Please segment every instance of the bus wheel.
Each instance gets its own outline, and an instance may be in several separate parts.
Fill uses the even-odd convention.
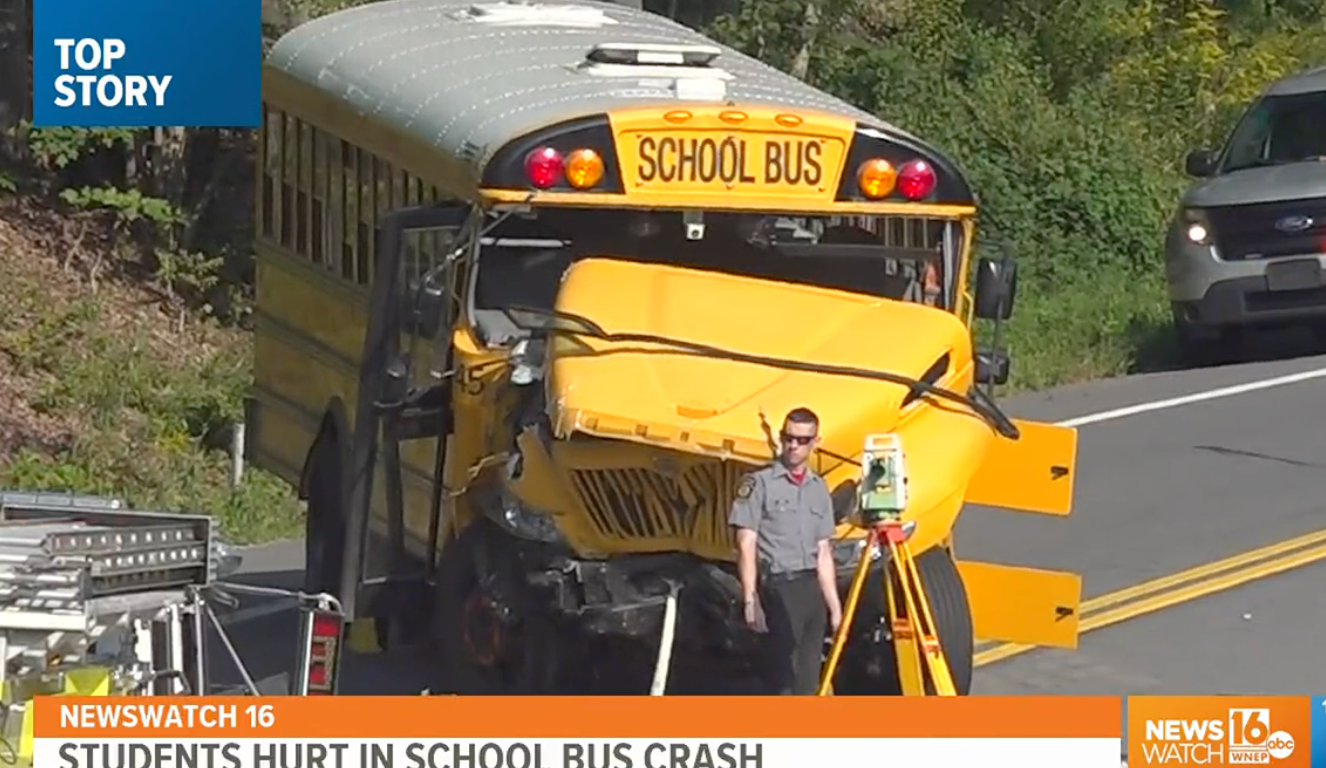
[[[974,639],[972,619],[966,591],[955,562],[949,551],[942,546],[933,548],[917,558],[917,565],[957,695],[969,695],[973,675]],[[894,646],[886,636],[877,641],[859,628],[881,626],[881,620],[887,621],[883,590],[876,571],[867,586],[870,603],[864,597],[842,662],[833,682],[834,695],[902,695]],[[924,671],[927,694],[935,692],[928,672]]]
[[[495,538],[486,519],[479,519],[468,526],[459,537],[444,547],[437,572],[434,629],[443,689],[459,694],[486,695],[509,693],[520,678],[525,652],[521,645],[521,632],[501,620],[499,610],[487,596],[480,581],[480,560],[491,560],[498,554],[493,546]]]
[[[320,440],[311,457],[312,471],[309,484],[305,525],[305,591],[315,593],[322,592],[338,594],[344,556],[346,524],[344,502],[340,490],[339,456],[334,440]]]

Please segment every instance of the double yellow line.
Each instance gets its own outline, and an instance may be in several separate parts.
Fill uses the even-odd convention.
[[[1110,593],[1086,601],[1081,604],[1080,633],[1086,633],[1263,578],[1326,559],[1326,530],[1320,530]],[[1019,655],[1038,647],[1009,643],[978,649],[973,662],[978,667]]]

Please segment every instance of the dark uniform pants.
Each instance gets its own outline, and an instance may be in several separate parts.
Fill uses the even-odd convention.
[[[786,574],[777,574],[766,577],[761,597],[768,630],[766,637],[766,659],[767,681],[777,695],[815,695],[818,689],[827,619],[827,610],[814,569]]]

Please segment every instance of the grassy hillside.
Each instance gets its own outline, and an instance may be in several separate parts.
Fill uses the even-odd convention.
[[[106,237],[46,208],[12,196],[0,200],[0,360],[0,488],[65,489],[121,496],[137,506],[217,513],[228,537],[241,543],[294,535],[299,512],[293,497],[273,478],[251,472],[238,490],[229,488],[228,426],[235,419],[249,376],[247,333],[207,320],[168,312],[162,296],[137,281],[112,274],[94,283],[79,266],[106,255]]]

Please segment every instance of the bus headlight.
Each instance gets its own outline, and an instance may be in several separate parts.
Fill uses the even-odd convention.
[[[497,509],[490,508],[488,517],[513,536],[527,540],[553,544],[564,544],[564,538],[551,516],[532,510],[527,507],[503,487],[500,493],[501,502]]]

